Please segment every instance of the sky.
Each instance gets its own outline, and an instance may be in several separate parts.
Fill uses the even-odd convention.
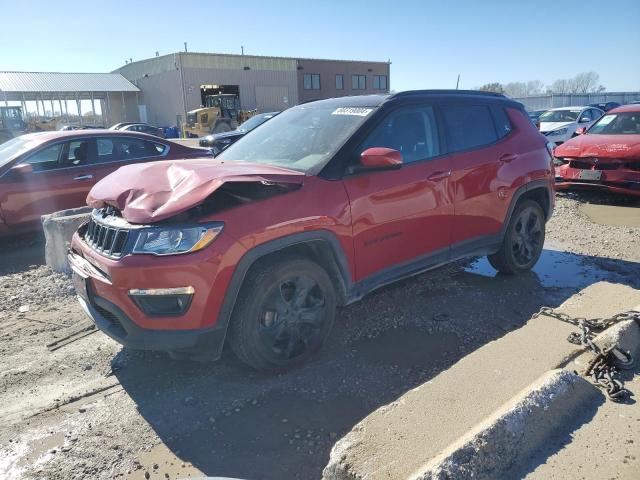
[[[0,70],[82,72],[108,72],[120,67],[128,59],[138,60],[183,50],[183,41],[192,52],[240,53],[242,45],[246,54],[277,56],[391,61],[390,88],[396,91],[425,88],[455,88],[457,74],[461,75],[459,88],[475,88],[486,83],[537,80],[549,84],[560,78],[569,78],[580,72],[595,71],[608,91],[640,91],[640,0],[569,0],[557,1],[456,0],[438,1],[424,0],[366,1],[358,0],[282,1],[130,0],[87,1],[51,0],[0,0]]]

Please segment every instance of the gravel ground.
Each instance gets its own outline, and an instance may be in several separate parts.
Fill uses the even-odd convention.
[[[559,197],[554,217],[548,225],[548,243],[556,252],[547,252],[534,273],[514,278],[501,276],[481,266],[482,262],[464,262],[391,285],[340,311],[326,348],[310,363],[287,374],[271,376],[248,371],[228,351],[214,365],[172,360],[160,353],[133,352],[123,348],[98,331],[50,353],[45,344],[65,335],[84,318],[74,298],[69,279],[49,271],[22,250],[37,249],[39,244],[13,245],[2,256],[3,274],[0,283],[0,478],[94,479],[101,478],[166,478],[199,473],[248,479],[319,478],[334,442],[368,413],[438,374],[469,352],[524,324],[542,305],[555,306],[584,286],[603,278],[640,287],[640,229],[592,224],[577,208],[582,201],[612,201],[608,198],[570,195]]]

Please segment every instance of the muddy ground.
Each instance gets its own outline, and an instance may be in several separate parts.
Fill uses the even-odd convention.
[[[214,365],[172,360],[165,354],[127,351],[98,331],[51,351],[45,346],[86,322],[67,277],[51,273],[43,265],[42,242],[38,235],[3,241],[0,262],[0,479],[140,478],[177,478],[201,474],[249,479],[318,479],[334,442],[367,414],[444,370],[466,354],[524,324],[542,306],[556,306],[577,291],[602,278],[640,288],[640,228],[632,226],[640,214],[640,202],[599,194],[560,195],[553,220],[549,223],[544,255],[533,273],[514,278],[497,275],[484,259],[463,262],[392,285],[339,312],[335,327],[324,350],[308,364],[287,374],[272,376],[248,371],[229,351]],[[584,213],[589,203],[626,208],[630,221],[619,223],[619,216]],[[617,225],[607,225],[609,217],[617,219]]]

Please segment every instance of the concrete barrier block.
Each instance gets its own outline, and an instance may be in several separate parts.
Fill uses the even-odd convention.
[[[604,401],[602,394],[593,386],[580,376],[566,370],[557,369],[548,372],[493,414],[447,448],[439,455],[408,478],[412,480],[457,479],[480,479],[509,478],[508,472],[512,467],[521,465],[547,442],[557,431],[567,427],[574,421],[576,412],[585,410],[586,405],[596,406]]]
[[[92,209],[89,207],[78,208],[65,210],[42,216],[41,219],[45,236],[45,257],[46,263],[53,271],[64,273],[70,273],[70,268],[67,262],[67,252],[73,234],[81,224],[88,220]]]

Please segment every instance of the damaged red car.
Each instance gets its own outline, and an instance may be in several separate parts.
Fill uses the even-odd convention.
[[[640,196],[640,105],[629,105],[612,109],[587,130],[579,129],[578,136],[554,149],[555,160],[556,188],[560,189],[573,188],[605,189],[611,192],[636,196]]]
[[[84,206],[87,194],[93,185],[123,165],[146,162],[162,159],[181,159],[211,157],[210,153],[203,149],[191,148],[142,133],[92,129],[82,130],[32,133],[20,136],[0,145],[0,237],[41,229],[41,216],[63,210]]]
[[[87,201],[94,208],[91,218],[73,237],[69,258],[80,303],[101,330],[129,348],[169,351],[172,355],[217,359],[226,343],[243,362],[259,370],[281,370],[303,362],[323,345],[331,329],[338,306],[348,305],[381,286],[467,256],[486,255],[497,269],[510,275],[527,271],[538,261],[544,242],[545,225],[554,207],[552,156],[545,139],[531,124],[521,104],[491,92],[419,91],[323,100],[292,107],[242,138],[214,160],[165,161],[123,167],[94,186]]]

